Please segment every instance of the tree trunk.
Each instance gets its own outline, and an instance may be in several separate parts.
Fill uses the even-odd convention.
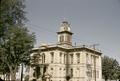
[[[107,81],[107,79],[104,80]]]
[[[11,80],[12,81],[16,81],[16,78],[17,66],[14,65],[13,67],[8,64],[10,72]],[[14,68],[14,69],[13,70],[13,68]]]
[[[14,81],[16,80],[16,71],[14,70],[15,71],[11,71],[10,75],[11,73],[11,80]]]
[[[21,81],[23,81],[23,62],[21,65]]]
[[[6,73],[6,80],[5,78],[6,81],[10,80],[10,73]]]

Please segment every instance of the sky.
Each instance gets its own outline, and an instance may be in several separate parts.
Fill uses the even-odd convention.
[[[117,59],[119,62],[120,63],[120,19],[120,0],[26,0],[26,15],[29,21],[26,24],[30,31],[35,33],[36,37],[36,43],[35,47],[41,46],[40,45],[41,43],[54,44],[58,43],[57,42],[57,36],[56,32],[59,31],[60,26],[61,22],[66,21],[70,22],[71,30],[74,33],[72,41],[73,41],[73,46],[76,42],[77,45],[87,44],[88,45],[99,44],[99,46],[96,46],[96,48],[101,50],[103,54],[103,56],[106,55],[113,58]]]

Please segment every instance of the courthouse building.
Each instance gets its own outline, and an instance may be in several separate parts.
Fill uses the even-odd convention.
[[[72,37],[73,33],[71,31],[70,25],[67,21],[63,21],[60,26],[60,30],[57,32],[58,38],[58,43],[53,45],[42,44],[41,46],[37,48],[33,48],[31,52],[31,65],[30,69],[29,78],[30,81],[34,79],[35,79],[38,81],[102,81],[102,76],[101,59],[101,55],[102,53],[98,50],[94,48],[90,48],[85,45],[76,46],[78,45],[73,46],[72,43]]]

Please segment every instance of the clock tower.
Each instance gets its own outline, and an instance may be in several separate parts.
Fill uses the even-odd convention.
[[[67,21],[63,21],[60,27],[60,29],[58,33],[57,31],[58,37],[58,43],[59,45],[68,46],[72,46],[72,35],[73,33],[71,31],[70,25]]]

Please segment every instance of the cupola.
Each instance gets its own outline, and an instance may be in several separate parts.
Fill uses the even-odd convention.
[[[71,31],[70,25],[67,21],[63,21],[60,27],[60,29],[58,33],[57,31],[58,37],[58,44],[61,45],[68,45],[72,46],[72,35],[73,33]]]

